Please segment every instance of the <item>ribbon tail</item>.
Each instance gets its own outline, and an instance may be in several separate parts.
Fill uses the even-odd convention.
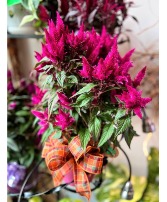
[[[85,196],[88,200],[89,201],[90,201],[91,191],[89,181],[87,175],[80,166],[75,163],[74,166],[73,173],[74,171],[74,181],[76,188],[76,190],[80,195]]]
[[[55,170],[57,171],[52,171],[52,175],[54,184],[54,186],[59,186],[61,183],[64,177],[73,167],[74,163],[74,159],[72,158],[64,164],[61,168],[62,169]]]

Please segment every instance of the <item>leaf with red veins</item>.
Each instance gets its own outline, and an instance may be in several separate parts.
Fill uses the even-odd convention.
[[[135,78],[133,82],[134,87],[135,87],[139,86],[145,75],[146,71],[146,67],[145,67],[139,72],[138,73]]]
[[[60,109],[59,108],[59,113],[60,114],[56,115],[56,120],[55,125],[60,126],[62,130],[63,130],[71,125],[72,125],[75,120],[75,119],[71,117],[69,113],[65,113]]]
[[[89,63],[85,57],[82,57],[82,61],[83,65],[82,71],[81,69],[79,73],[82,77],[86,78],[91,79],[92,75],[93,68]]]
[[[142,118],[141,109],[142,107],[143,109],[146,105],[147,104],[153,99],[149,98],[142,98],[141,95],[142,92],[140,91],[138,91],[134,88],[128,85],[127,84],[127,88],[128,92],[124,91],[123,91],[122,95],[118,95],[115,97],[118,97],[121,101],[125,103],[125,107],[129,110],[133,110],[134,113],[140,118]]]
[[[114,71],[118,69],[118,58],[119,56],[117,44],[117,39],[115,36],[114,41],[114,42],[111,50],[106,57],[104,61],[107,68],[111,68],[115,70]]]

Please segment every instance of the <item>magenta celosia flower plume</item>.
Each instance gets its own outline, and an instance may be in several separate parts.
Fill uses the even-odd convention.
[[[49,127],[49,123],[51,122],[49,119],[48,113],[48,109],[47,108],[44,112],[35,110],[31,110],[32,114],[37,117],[40,121],[38,123],[40,126],[40,130],[38,131],[38,135],[42,135]],[[53,123],[55,123],[55,117],[54,115],[52,119],[54,120]]]
[[[151,100],[151,98],[142,98],[141,95],[141,91],[137,91],[136,89],[132,87],[127,85],[127,88],[128,92],[123,91],[122,95],[117,95],[117,96],[121,101],[125,103],[125,107],[129,110],[133,110],[136,115],[140,118],[142,118],[142,115],[141,108],[144,108],[148,102],[149,103]]]
[[[49,18],[50,17],[48,12],[46,8],[42,5],[39,5],[38,10],[38,15],[41,20],[45,22],[48,22]]]
[[[59,108],[59,113],[56,117],[56,120],[55,125],[60,126],[62,130],[63,130],[68,127],[72,124],[73,124],[74,120],[75,122],[74,118],[70,117],[70,114],[69,113],[65,113],[60,109]]]
[[[92,75],[93,68],[89,63],[85,57],[83,57],[82,60],[83,66],[81,70],[80,71],[80,75],[84,78],[86,78],[91,79]]]
[[[46,90],[44,90],[44,91],[40,89],[36,84],[35,87],[35,94],[33,94],[31,98],[32,102],[33,105],[37,105],[41,103],[42,99],[46,92]]]
[[[59,101],[61,106],[67,109],[72,109],[72,106],[71,108],[70,103],[68,97],[64,94],[59,92],[57,93],[58,95]]]
[[[139,86],[145,75],[146,69],[146,67],[144,67],[136,76],[133,82],[134,87],[135,87]]]

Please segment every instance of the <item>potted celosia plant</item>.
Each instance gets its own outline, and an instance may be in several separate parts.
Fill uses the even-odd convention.
[[[109,36],[104,26],[100,36],[94,29],[85,32],[83,24],[77,33],[71,32],[64,24],[57,12],[57,22],[49,21],[49,28],[45,32],[45,42],[42,46],[42,53],[36,53],[36,57],[38,61],[35,68],[39,75],[40,84],[41,91],[46,91],[32,112],[39,120],[40,129],[39,133],[42,137],[42,141],[45,142],[42,155],[53,176],[54,185],[58,186],[67,174],[72,175],[71,180],[74,184],[78,193],[90,199],[91,196],[89,183],[93,176],[102,172],[104,156],[116,157],[117,153],[117,147],[119,144],[117,137],[123,134],[126,142],[129,146],[133,137],[137,135],[132,125],[131,120],[135,115],[142,119],[142,114],[141,109],[145,107],[151,100],[151,98],[141,98],[141,91],[136,90],[145,74],[146,66],[139,72],[135,78],[131,78],[128,70],[134,66],[130,58],[134,50],[130,50],[123,58],[119,53],[117,43],[117,38]]]
[[[75,1],[71,0],[69,1],[63,0],[57,2],[59,2],[59,11],[66,24],[68,25],[69,29],[76,30],[80,27],[82,23],[84,24],[87,30],[91,30],[93,26],[95,28],[97,32],[101,33],[102,27],[104,25],[109,33],[112,34],[119,34],[121,31],[122,25],[124,20],[129,16],[128,13],[129,8],[133,5],[133,1],[117,0],[86,0],[88,1],[80,0]]]
[[[37,160],[39,159],[40,155],[41,148],[40,143],[40,139],[36,135],[36,131],[38,130],[37,126],[33,127],[33,123],[35,119],[31,113],[31,109],[33,108],[35,100],[32,99],[32,97],[35,93],[36,87],[31,81],[23,79],[20,80],[20,85],[17,87],[13,85],[12,77],[10,71],[8,71],[8,84],[7,89],[8,94],[7,99],[8,99],[7,118],[7,147],[8,145],[7,154],[8,168],[7,172],[8,176],[7,177],[8,191],[13,193],[14,192],[19,192],[22,185],[29,171]],[[29,190],[35,185],[37,181],[33,180],[34,181],[29,181],[24,190]]]

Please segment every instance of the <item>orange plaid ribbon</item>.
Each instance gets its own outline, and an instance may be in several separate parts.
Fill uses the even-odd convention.
[[[71,170],[73,170],[74,180],[76,190],[80,195],[85,196],[89,201],[90,199],[91,193],[90,186],[88,178],[88,175],[93,174],[100,174],[102,171],[103,160],[104,156],[100,153],[100,149],[95,147],[89,146],[88,145],[85,152],[82,148],[80,140],[78,136],[74,137],[69,144],[68,144],[67,140],[61,139],[54,139],[52,134],[48,140],[45,144],[42,153],[42,157],[45,158],[46,164],[51,172],[55,186],[59,186],[60,185],[62,180],[67,173]]]

